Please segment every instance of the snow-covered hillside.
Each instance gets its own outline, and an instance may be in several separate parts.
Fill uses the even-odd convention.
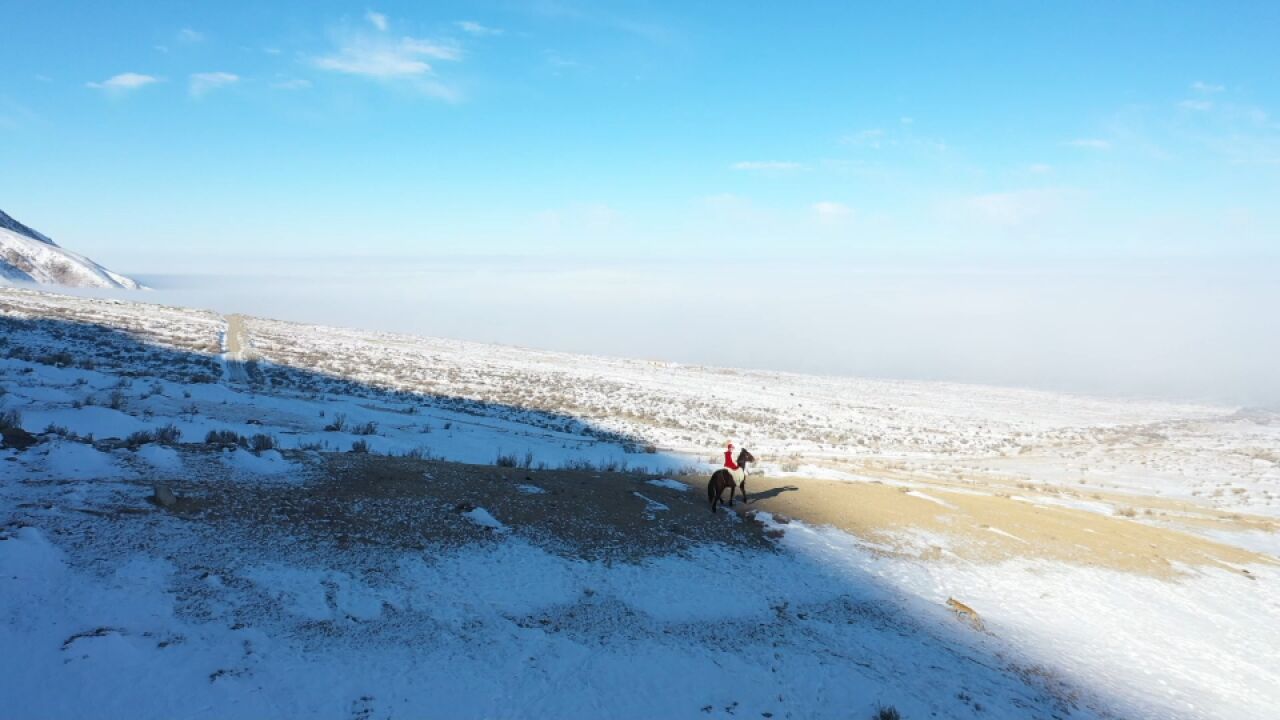
[[[0,288],[0,702],[16,717],[207,715],[215,717],[871,717],[890,705],[907,718],[1262,718],[1280,702],[1280,606],[1275,600],[1280,574],[1280,419],[1271,413],[1208,406],[1085,398],[1011,389],[802,376],[585,356],[305,325],[170,307]],[[712,516],[702,488],[711,457],[727,438],[749,447],[762,460],[747,507]]]
[[[132,279],[110,271],[82,255],[61,248],[46,236],[22,224],[0,210],[0,280],[75,287],[141,289],[141,285]]]

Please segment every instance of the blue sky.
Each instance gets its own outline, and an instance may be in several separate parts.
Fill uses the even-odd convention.
[[[0,54],[0,207],[73,248],[125,270],[188,269],[227,251],[277,257],[332,255],[546,255],[565,257],[900,259],[950,258],[1095,261],[1106,258],[1258,259],[1280,253],[1280,64],[1278,3],[631,3],[515,2],[71,3],[4,0],[5,38]]]

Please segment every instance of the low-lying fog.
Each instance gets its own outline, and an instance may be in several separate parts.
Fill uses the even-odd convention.
[[[1249,405],[1280,406],[1280,287],[1274,267],[1080,264],[1052,268],[828,265],[822,267],[766,263],[567,262],[522,258],[452,259],[363,259],[263,262],[253,274],[141,275],[156,291],[130,298],[301,321],[590,353],[814,373],[985,383],[1102,394],[1206,400]]]

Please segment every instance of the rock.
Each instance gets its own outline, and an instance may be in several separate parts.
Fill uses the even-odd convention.
[[[178,500],[175,494],[166,486],[157,484],[153,486],[153,496],[150,498],[153,503],[162,507],[171,508],[176,505]]]

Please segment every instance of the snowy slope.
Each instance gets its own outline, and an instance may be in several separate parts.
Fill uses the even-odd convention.
[[[169,716],[195,712],[212,717],[873,717],[878,705],[894,705],[906,718],[1263,718],[1280,702],[1280,603],[1275,513],[1280,499],[1280,423],[1274,415],[1226,408],[1085,398],[1009,389],[812,377],[610,359],[244,318],[242,373],[224,372],[226,318],[198,310],[0,288],[0,405],[41,441],[27,450],[0,450],[0,678],[0,703],[16,717]],[[706,513],[705,498],[674,480],[606,471],[621,466],[667,472],[706,458],[725,435],[744,441],[800,494],[816,492],[814,473],[839,478],[841,488],[902,483],[889,491],[942,514],[974,495],[1003,493],[1068,503],[1110,517],[1119,492],[1157,504],[1179,497],[1178,513],[1113,518],[1117,542],[1141,528],[1178,524],[1272,556],[1181,566],[1170,577],[1033,555],[985,561],[964,550],[965,536],[919,529],[870,537],[761,512],[770,539],[763,545],[746,515]],[[210,430],[274,437],[279,450],[252,451],[200,442]],[[172,483],[189,508],[169,513],[147,503],[154,482]],[[131,446],[109,440],[170,425],[181,441]],[[952,596],[975,609],[986,628],[969,628],[946,608]],[[492,468],[498,451],[518,456],[525,468]],[[377,465],[413,471],[390,484]],[[1079,500],[1082,479],[1108,495]],[[1011,538],[1003,519],[979,534]],[[350,474],[334,473],[349,458],[369,459]],[[1060,498],[1039,491],[1053,486],[1080,491]]]
[[[48,237],[22,224],[0,210],[0,280],[75,287],[141,289],[141,285],[134,280],[110,271],[84,256],[59,247]]]

